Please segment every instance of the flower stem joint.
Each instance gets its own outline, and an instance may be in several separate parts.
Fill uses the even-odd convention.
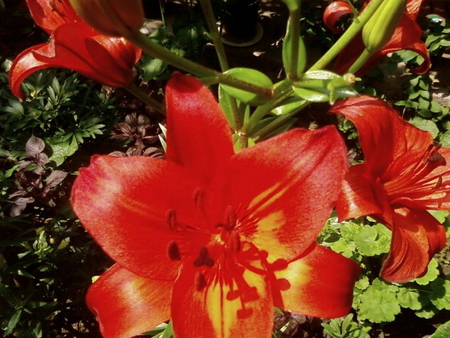
[[[125,37],[136,34],[142,26],[144,19],[144,12],[141,0],[130,0],[126,1],[120,0],[70,0],[71,4],[79,16],[87,23],[100,33],[111,36],[123,36]]]
[[[362,38],[367,50],[372,53],[382,49],[390,40],[395,30],[406,7],[407,0],[385,0],[376,11],[372,17],[368,21],[363,28],[362,33]]]

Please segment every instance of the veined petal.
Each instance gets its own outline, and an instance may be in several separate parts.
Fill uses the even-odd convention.
[[[89,289],[86,300],[89,308],[94,313],[99,324],[102,335],[108,338],[122,338],[133,337],[151,329],[169,319],[170,315],[170,299],[173,283],[173,281],[164,281],[148,279],[138,276],[116,264],[103,274]]]
[[[344,100],[337,103],[330,109],[330,113],[339,114],[344,116],[354,123],[358,131],[360,143],[366,160],[366,164],[371,168],[374,177],[380,177],[384,175],[388,167],[398,158],[414,149],[414,153],[422,155],[433,143],[433,141],[430,133],[422,131],[405,121],[384,101],[380,99],[367,96],[362,96]]]
[[[170,260],[169,254],[170,244],[180,236],[174,230],[175,222],[199,225],[201,220],[193,219],[194,202],[193,195],[198,185],[179,167],[169,161],[146,157],[135,157],[121,158],[109,156],[95,156],[88,167],[82,168],[73,186],[71,199],[73,208],[83,225],[108,254],[122,266],[144,277],[167,279],[174,279],[180,265],[179,260]],[[195,238],[185,239],[194,242],[203,237],[195,232]]]
[[[239,285],[233,278],[233,272],[228,269],[222,269],[214,267],[209,272],[203,272],[198,269],[188,268],[182,270],[174,285],[172,299],[171,317],[173,321],[174,335],[178,338],[205,337],[223,338],[240,337],[252,337],[271,338],[273,323],[273,302],[270,288],[264,276],[247,270],[240,276],[245,281],[248,292],[243,307],[241,298],[232,296],[235,290],[239,290]],[[232,284],[226,283],[233,279]]]
[[[363,216],[375,214],[383,214],[382,210],[377,202],[377,196],[374,194],[371,177],[367,177],[367,168],[365,164],[360,164],[349,168],[346,175],[336,204],[336,208],[338,215],[340,221]]]
[[[168,133],[167,138],[167,149],[166,158],[189,170],[206,185],[209,183],[216,171],[224,165],[234,153],[231,137],[231,131],[225,117],[212,93],[199,81],[192,77],[185,76],[180,73],[174,73],[166,88],[167,122]]]
[[[89,27],[75,23],[68,23],[57,28],[53,33],[51,38],[51,42],[44,47],[34,52],[34,55],[37,60],[50,64],[54,67],[72,69],[82,74],[87,77],[106,85],[114,87],[122,87],[127,85],[131,82],[133,75],[133,64],[129,65],[129,68],[125,69],[121,66],[124,60],[117,60],[118,54],[110,54],[110,51],[104,48],[94,39],[98,34]],[[127,47],[123,44],[123,48],[131,48],[135,49],[135,47],[130,45]],[[117,43],[118,38],[113,38]]]
[[[58,27],[65,23],[78,21],[82,21],[75,12],[68,0],[26,0],[29,9],[33,18],[37,25],[50,34]]]
[[[407,208],[395,208],[394,223],[392,227],[392,238],[390,251],[383,265],[380,275],[385,280],[391,282],[403,283],[422,276],[426,273],[428,264],[433,255],[443,249],[446,243],[446,236],[444,227],[432,216],[427,211],[419,210],[411,210]]]
[[[9,82],[12,93],[17,97],[24,100],[25,96],[21,87],[22,82],[30,75],[39,70],[53,67],[51,64],[37,60],[34,55],[34,52],[41,49],[46,49],[48,44],[47,43],[43,44],[37,45],[27,49],[20,53],[14,60],[12,64],[8,75],[9,77]]]
[[[275,305],[291,312],[320,317],[331,318],[343,316],[351,310],[354,284],[360,272],[359,266],[354,262],[328,249],[314,243],[308,251],[300,257],[290,262],[287,268],[283,270],[274,272],[279,283],[287,286],[280,289],[281,295],[280,299],[275,301]]]
[[[299,255],[311,245],[323,227],[336,201],[341,185],[346,166],[346,151],[342,140],[333,125],[315,131],[296,129],[262,142],[253,147],[241,151],[235,155],[227,165],[223,167],[217,178],[211,185],[211,204],[208,208],[212,213],[216,223],[224,222],[223,210],[229,205],[235,210],[237,220],[235,230],[242,241],[252,242],[259,250],[267,251],[269,255],[267,262],[271,263],[278,259],[290,260]]]

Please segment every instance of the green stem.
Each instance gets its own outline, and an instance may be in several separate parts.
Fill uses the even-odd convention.
[[[375,12],[384,0],[372,0],[366,7],[359,17],[354,19],[353,23],[350,26],[337,42],[309,69],[312,70],[318,70],[323,69],[342,52],[342,51],[354,38],[362,29],[366,23]]]
[[[374,53],[375,52],[370,52],[370,51],[366,49],[365,48],[363,52],[348,70],[348,73],[352,73],[353,74],[357,72],[370,58]]]
[[[165,107],[159,102],[150,97],[150,96],[133,83],[132,83],[125,87],[124,87],[126,90],[139,99],[149,106],[153,108],[158,112],[163,115],[165,115]]]
[[[137,32],[136,34],[127,36],[125,38],[148,54],[186,72],[194,74],[195,76],[202,77],[216,78],[218,83],[226,85],[256,94],[260,96],[270,98],[273,96],[272,89],[261,87],[235,78],[203,66],[192,61],[179,56],[162,46],[148,38],[144,34]]]
[[[198,0],[202,8],[205,19],[209,28],[210,35],[213,41],[215,47],[216,53],[218,57],[222,72],[223,72],[229,69],[229,66],[224,47],[220,34],[217,27],[216,20],[210,0]]]
[[[299,45],[301,37],[300,32],[300,25],[301,13],[300,6],[296,6],[295,8],[289,10],[289,18],[287,24],[287,30],[288,34],[291,34],[292,38],[292,43],[291,47],[289,51],[290,55],[290,61],[288,65],[288,69],[286,69],[286,74],[289,79],[293,80],[297,79],[297,75],[298,71],[297,72],[299,61]]]

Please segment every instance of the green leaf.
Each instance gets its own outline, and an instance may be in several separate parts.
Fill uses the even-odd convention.
[[[435,123],[429,120],[425,120],[419,117],[415,117],[409,121],[410,123],[420,129],[431,133],[432,137],[435,138],[439,135],[439,130]]]
[[[433,281],[439,276],[438,263],[436,259],[432,258],[429,263],[427,273],[423,276],[414,280],[412,281],[420,285],[426,285]]]
[[[446,338],[450,337],[450,321],[447,321],[447,322],[439,326],[438,329],[428,338]]]
[[[389,248],[390,236],[384,231],[386,227],[377,223],[378,227],[372,226],[373,227],[367,226],[363,227],[354,237],[354,240],[357,248],[362,255],[369,256],[373,256],[388,252]]]
[[[422,304],[419,300],[420,294],[417,290],[405,287],[401,287],[398,292],[397,297],[400,307],[401,306],[405,308],[409,308],[413,310],[419,310],[422,308]]]
[[[45,140],[52,149],[52,154],[49,160],[55,162],[57,167],[61,165],[65,160],[67,158],[75,153],[78,149],[78,144],[75,138],[72,138],[72,140],[67,142],[61,142],[59,138],[51,138]]]
[[[394,320],[396,315],[401,311],[400,307],[396,297],[395,293],[389,292],[384,292],[375,288],[371,286],[360,296],[359,316],[361,319],[363,318],[375,323],[390,322]]]
[[[264,88],[271,89],[273,86],[272,80],[263,73],[254,69],[246,68],[240,67],[242,68],[233,68],[223,73],[230,76],[235,78]],[[220,86],[231,96],[240,101],[247,104],[255,106],[264,104],[268,101],[268,97],[262,97],[254,93],[253,93],[227,85],[221,84]]]
[[[445,310],[450,310],[450,280],[446,279],[439,278],[431,283],[432,290],[430,294],[430,298],[431,302],[435,305],[438,310],[447,309]]]

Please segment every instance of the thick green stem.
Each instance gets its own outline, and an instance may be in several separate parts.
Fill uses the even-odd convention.
[[[323,69],[333,60],[338,56],[341,52],[355,37],[362,29],[366,23],[375,12],[384,0],[372,0],[366,7],[359,17],[354,19],[353,23],[350,26],[337,42],[309,69],[312,70],[319,70]]]
[[[126,90],[149,106],[156,110],[158,112],[163,115],[165,115],[165,109],[164,105],[150,97],[148,94],[143,91],[137,86],[132,83],[125,87],[124,87]]]
[[[349,68],[348,73],[352,73],[353,74],[357,72],[370,58],[374,53],[375,52],[371,52],[366,49],[364,49],[363,53],[359,56],[357,60],[353,63],[351,67]]]
[[[288,78],[293,80],[297,79],[298,72],[299,58],[299,48],[301,36],[300,33],[300,23],[301,13],[300,6],[298,6],[293,9],[289,11],[289,18],[287,24],[287,31],[292,37],[292,43],[291,47],[289,51],[290,55],[287,57],[290,61],[288,65],[287,64],[286,74]]]
[[[125,38],[141,49],[146,53],[171,65],[186,72],[194,74],[195,76],[202,77],[216,78],[218,83],[223,84],[259,95],[259,96],[271,98],[273,96],[272,89],[261,87],[235,78],[203,66],[197,63],[179,56],[162,46],[148,38],[142,33],[139,32],[133,35],[127,36]]]
[[[210,35],[213,41],[215,47],[216,53],[218,57],[222,72],[223,72],[229,69],[229,66],[224,47],[220,34],[217,27],[216,20],[210,0],[198,0],[202,8],[205,19],[209,28]]]

